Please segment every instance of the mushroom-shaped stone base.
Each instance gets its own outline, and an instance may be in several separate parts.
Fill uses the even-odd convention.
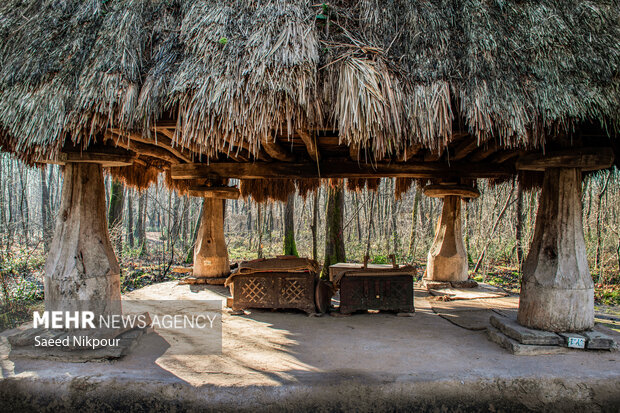
[[[100,315],[120,314],[120,269],[109,239],[106,218],[105,192],[101,165],[92,163],[67,163],[64,170],[64,180],[60,210],[58,214],[55,231],[45,269],[45,305],[47,311],[94,311],[96,318]]]
[[[548,331],[563,332],[580,331],[592,328],[594,324],[593,283],[588,267],[582,223],[581,184],[581,171],[575,168],[555,168],[546,170],[536,221],[534,235],[529,254],[523,266],[523,275],[518,316],[518,322],[525,326]]]
[[[224,236],[224,200],[217,198],[204,198],[203,212],[194,250],[194,257],[193,276],[197,278],[209,278],[208,284],[224,284],[225,279],[230,273],[229,259]]]
[[[444,202],[441,217],[437,225],[435,238],[428,254],[426,276],[426,280],[439,281],[466,281],[468,278],[468,263],[466,251],[462,235],[461,213],[460,196],[452,195],[444,196]]]

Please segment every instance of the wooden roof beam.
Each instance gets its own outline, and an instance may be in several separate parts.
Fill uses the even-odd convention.
[[[440,150],[434,150],[429,149],[424,155],[424,158],[423,158],[425,162],[435,162],[439,160],[443,154],[444,153],[444,149]]]
[[[321,165],[320,176],[315,163],[311,162],[298,163],[278,162],[262,162],[246,163],[224,162],[198,163],[173,165],[171,169],[172,179],[197,179],[220,178],[255,179],[325,178],[373,178],[382,177],[443,178],[449,179],[462,178],[497,178],[513,175],[514,169],[505,167],[478,163],[461,163],[453,162],[449,165],[443,162],[382,163],[370,164],[338,158],[333,158]]]
[[[471,154],[467,159],[473,162],[478,162],[483,160],[496,153],[498,149],[498,145],[496,141],[492,141],[487,144],[487,147],[481,147],[476,151]]]
[[[137,152],[140,155],[145,155],[161,159],[173,165],[184,162],[175,156],[165,148],[154,145],[144,143],[134,140],[129,140],[125,141],[122,139],[116,139],[112,138],[117,146]]]
[[[415,143],[413,144],[412,144],[403,151],[397,158],[398,162],[407,162],[411,159],[423,149],[423,145]]]
[[[453,156],[449,159],[452,161],[457,161],[462,159],[466,157],[478,147],[476,139],[472,137],[472,139],[467,139],[455,146]]]
[[[262,146],[267,153],[270,157],[284,162],[292,162],[296,160],[295,156],[291,153],[287,151],[270,136],[266,136],[262,142]]]
[[[184,162],[191,163],[192,159],[180,150],[173,146],[172,139],[162,134],[163,135],[156,136],[156,139],[148,139],[139,134],[126,132],[120,130],[115,128],[109,128],[108,131],[119,137],[117,138],[111,137],[117,141],[124,138],[133,141],[160,147],[166,150]]]
[[[297,132],[301,139],[305,145],[308,153],[312,160],[316,162],[320,161],[320,154],[317,145],[316,141],[315,136],[311,136],[308,132],[304,130],[298,129]]]

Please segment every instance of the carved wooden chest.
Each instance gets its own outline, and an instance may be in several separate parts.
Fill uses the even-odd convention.
[[[400,312],[414,312],[413,289],[413,284],[415,269],[409,266],[396,268],[392,265],[370,264],[365,267],[360,264],[342,264],[330,265],[330,279],[340,291],[340,313],[347,314],[361,310],[386,310]]]
[[[318,276],[318,265],[315,261],[293,257],[279,257],[281,258],[257,260],[240,264],[238,271],[230,276],[225,284],[230,286],[233,297],[232,310],[241,310],[251,308],[263,308],[280,309],[295,308],[312,314],[316,311],[315,302],[315,289]]]

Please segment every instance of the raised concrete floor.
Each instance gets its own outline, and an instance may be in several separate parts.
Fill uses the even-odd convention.
[[[360,314],[347,317],[309,317],[302,313],[257,311],[245,316],[223,315],[223,353],[218,355],[184,356],[170,355],[176,339],[152,333],[143,337],[130,355],[118,361],[91,363],[67,363],[38,360],[11,359],[6,338],[11,332],[0,333],[0,411],[12,408],[17,411],[40,407],[87,411],[120,409],[142,411],[154,409],[177,410],[208,408],[220,410],[329,410],[381,411],[406,409],[419,411],[500,410],[505,411],[586,409],[590,411],[617,411],[620,405],[620,354],[616,352],[571,350],[568,354],[537,356],[513,356],[487,339],[484,332],[461,328],[436,314],[431,307],[433,303],[417,290],[414,317],[397,317],[391,314]],[[192,300],[222,299],[227,293],[223,287],[209,286],[191,293],[190,286],[167,282],[129,293],[124,298],[158,300],[187,299],[187,308],[192,308]],[[517,297],[499,299],[503,309],[516,305]],[[606,329],[618,341],[620,335]],[[201,337],[192,337],[197,346]]]

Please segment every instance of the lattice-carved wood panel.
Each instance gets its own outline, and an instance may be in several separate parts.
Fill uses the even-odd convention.
[[[260,308],[296,308],[311,313],[315,312],[315,304],[314,300],[316,273],[285,273],[270,272],[268,273],[257,273],[235,276],[233,283],[233,309]]]
[[[250,278],[243,283],[241,290],[244,297],[250,302],[255,303],[259,303],[263,301],[267,294],[267,288],[265,284],[265,280],[261,279],[254,278]]]

